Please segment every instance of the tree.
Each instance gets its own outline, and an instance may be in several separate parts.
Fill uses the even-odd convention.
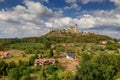
[[[51,74],[57,70],[57,67],[54,65],[48,65],[47,72],[47,73]]]
[[[8,65],[5,61],[0,61],[0,75],[7,75],[7,71]]]
[[[55,71],[52,76],[52,79],[50,80],[60,80],[57,73]]]
[[[61,80],[75,80],[75,75],[70,71],[64,71],[61,76]]]
[[[16,63],[13,61],[12,61],[8,63],[7,72],[8,73],[10,69],[15,68],[16,67]]]
[[[42,68],[42,69],[39,76],[39,80],[46,80],[46,74],[44,70],[44,68]]]
[[[81,76],[82,80],[113,80],[114,76],[116,76],[120,70],[118,67],[119,67],[120,63],[119,64],[120,60],[120,56],[119,55],[107,54],[103,54],[96,56],[89,60],[85,62],[80,64],[80,66],[77,70],[78,76]]]
[[[10,70],[8,74],[8,76],[9,80],[19,80],[19,79],[21,76],[20,72],[18,68],[14,68]]]
[[[87,53],[83,53],[81,54],[82,58],[82,63],[83,63],[91,59],[92,57],[92,55]]]
[[[54,53],[52,49],[51,48],[49,57],[53,57],[54,55]]]
[[[32,65],[34,64],[34,60],[38,58],[38,54],[34,54],[36,55],[30,57],[29,60],[29,64]]]
[[[22,80],[31,80],[31,79],[30,75],[24,75],[19,79]]]

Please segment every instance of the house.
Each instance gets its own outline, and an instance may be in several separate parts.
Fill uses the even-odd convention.
[[[12,55],[7,52],[3,51],[0,52],[0,57],[1,59],[6,58],[10,58],[11,56]]]
[[[53,64],[57,61],[53,58],[48,58],[50,59],[44,58],[42,59],[35,59],[34,64],[34,66],[38,66],[38,65],[42,66],[50,64]]]
[[[109,42],[106,41],[102,41],[101,44],[105,45]]]
[[[67,53],[69,54],[65,55],[65,58],[70,59],[75,59],[76,57],[74,53]]]

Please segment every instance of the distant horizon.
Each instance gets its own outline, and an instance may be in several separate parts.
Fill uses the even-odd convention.
[[[0,38],[1,39],[13,39],[18,38],[19,39],[26,38],[39,37],[43,36],[49,33],[50,31],[47,32],[41,35],[36,36],[32,36],[20,37],[12,37]],[[99,35],[107,36],[114,39],[118,39],[119,41],[120,38],[115,38],[108,35],[102,34],[92,32],[80,31],[76,31],[79,33],[83,32],[84,33],[92,33],[98,35]],[[53,31],[55,30],[50,30]],[[61,30],[61,29],[60,28],[60,30]]]
[[[10,0],[12,1],[6,0],[0,0],[0,38],[18,38],[40,36],[45,34],[49,32],[51,27],[53,29],[59,28],[58,29],[66,28],[72,25],[77,24],[78,26],[78,31],[92,32],[93,33],[110,36],[111,38],[115,38],[120,39],[120,0]]]

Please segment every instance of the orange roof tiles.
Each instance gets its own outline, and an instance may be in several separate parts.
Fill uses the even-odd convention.
[[[0,52],[0,56],[7,56],[8,54],[8,52],[2,51]]]

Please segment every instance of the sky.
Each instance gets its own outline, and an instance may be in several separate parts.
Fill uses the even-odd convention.
[[[49,32],[50,30],[67,28],[76,24],[78,25],[78,31],[91,32],[98,34],[108,35],[109,36],[115,38],[119,38],[120,40],[120,0],[0,0],[0,38],[18,38],[27,37],[40,36],[45,34]]]

